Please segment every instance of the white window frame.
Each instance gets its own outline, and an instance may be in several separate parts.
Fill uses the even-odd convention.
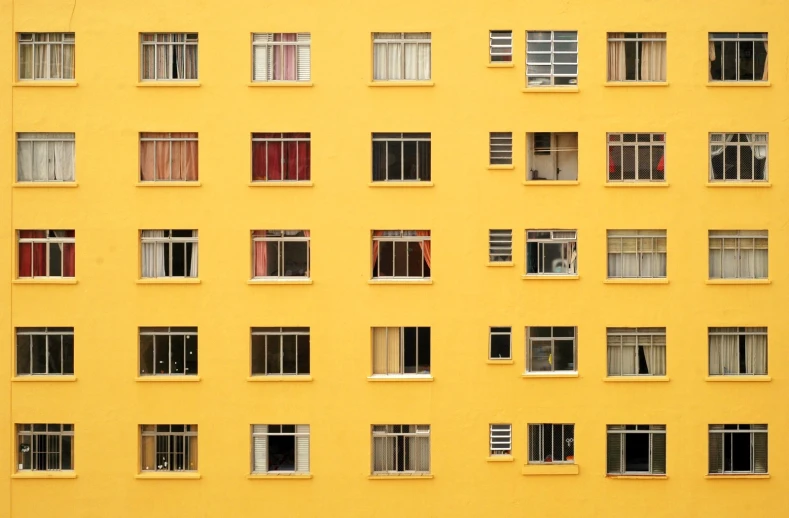
[[[612,75],[610,70],[608,70],[608,81],[613,82],[647,82],[665,82],[667,78],[653,79],[654,80],[637,78],[641,75],[641,55],[643,43],[663,43],[663,51],[665,54],[667,40],[665,32],[655,32],[651,33],[645,32],[621,32],[622,36],[611,36],[618,33],[609,32],[607,36],[608,45],[607,52],[611,52],[609,43],[616,42],[635,43],[635,57],[634,70],[637,76],[635,79],[622,79],[624,80],[609,79]],[[644,34],[662,34],[662,36],[644,36]]]
[[[608,160],[607,175],[607,181],[611,183],[631,183],[665,182],[665,161],[666,139],[665,133],[607,133]],[[641,154],[644,150],[648,154],[649,176],[644,178],[641,171]],[[625,154],[631,155],[631,150],[633,162],[632,178],[624,178],[631,173],[625,171]],[[617,179],[617,172],[610,169],[616,166],[613,157],[616,153],[619,157],[619,170]],[[663,162],[663,171],[659,169],[661,158]],[[654,160],[659,155],[660,159]]]
[[[199,343],[197,327],[139,327],[139,377],[182,377],[197,376],[199,372]],[[173,353],[173,337],[183,337],[183,355],[180,359],[182,363],[182,372],[173,372],[173,365],[179,358]],[[151,346],[152,372],[144,372],[143,357],[143,337],[151,337],[150,348]],[[194,337],[194,361],[196,365],[193,372],[189,371],[187,359],[190,354],[187,341],[189,337]],[[166,339],[167,345],[167,357],[163,359],[157,357],[157,342]],[[157,366],[164,362],[167,364],[166,372],[158,372]]]
[[[311,249],[310,242],[311,240],[310,231],[301,229],[295,230],[257,230],[252,232],[252,279],[310,279]],[[277,243],[277,255],[276,260],[278,275],[273,275],[259,276],[255,275],[255,256],[257,248],[254,244],[261,243],[269,243],[273,242]],[[285,247],[286,243],[306,243],[307,264],[307,268],[304,275],[287,275]],[[269,261],[274,258],[268,258]]]
[[[578,373],[578,331],[576,326],[529,326],[525,328],[526,340],[526,369],[527,374]],[[553,359],[555,356],[556,342],[561,341],[570,341],[571,339],[573,343],[573,368],[561,370],[556,369]],[[548,370],[534,370],[533,348],[534,342],[550,342],[551,346],[551,350],[549,354],[549,364],[551,368]],[[531,329],[551,329],[551,335],[547,337],[533,336],[532,338]],[[555,334],[557,329],[573,329],[573,336],[560,336]]]
[[[408,378],[417,377],[431,378],[432,361],[432,329],[428,326],[390,326],[388,327],[372,327],[371,332],[371,340],[372,378],[383,377],[404,377]],[[415,338],[413,346],[415,363],[413,372],[406,372],[405,360],[406,352],[405,329],[413,329]],[[419,331],[427,328],[429,339],[427,346],[429,351],[427,370],[419,370],[419,352],[420,348],[419,339]],[[376,347],[376,330],[383,330],[385,337],[383,341],[385,352],[386,365],[385,372],[376,372],[376,359],[383,361],[382,357],[378,358],[375,351]],[[390,343],[389,333],[397,330],[397,344]],[[394,368],[390,363],[395,355],[397,359]],[[392,346],[396,347],[396,351],[389,350]]]
[[[528,464],[539,464],[543,465],[564,464],[574,464],[574,454],[575,450],[574,443],[575,424],[567,423],[530,423],[528,426]],[[561,438],[562,460],[553,460],[553,440],[557,431]],[[549,456],[545,456],[546,450],[550,452]]]
[[[74,327],[18,327],[15,331],[16,342],[15,346],[15,373],[16,377],[35,376],[74,376]],[[36,363],[34,359],[34,353],[36,349],[34,342],[34,337],[44,338],[43,351],[45,368],[43,372],[34,372]],[[50,357],[55,356],[54,352],[59,352],[60,372],[51,371]],[[28,357],[29,372],[20,372],[20,359],[23,355]],[[68,355],[65,350],[67,346],[71,347],[70,359],[71,363],[71,372],[66,367],[66,359]],[[70,337],[70,344],[67,344],[66,337]],[[27,337],[27,344],[21,343]]]
[[[251,440],[252,438],[251,451],[252,455],[251,462],[251,474],[272,474],[276,475],[305,474],[310,474],[310,425],[294,424],[264,425],[252,425]],[[294,436],[294,469],[290,470],[270,469],[268,455],[270,438],[277,436]],[[293,431],[283,431],[285,427],[293,427]]]
[[[607,377],[650,376],[666,376],[666,328],[614,328],[610,327],[606,329],[608,366],[607,371]],[[663,372],[654,373],[650,372],[640,373],[639,351],[643,348],[657,348],[662,351],[662,358]],[[623,360],[626,354],[625,347],[632,347],[634,356],[633,360],[635,368],[633,373],[623,373]],[[619,354],[619,372],[612,372],[611,354]]]
[[[489,33],[489,63],[494,64],[511,64],[512,60],[513,38],[511,30],[491,30]]]
[[[489,331],[488,358],[490,360],[512,360],[512,327],[508,326],[492,326]],[[509,354],[505,357],[493,357],[493,339],[497,336],[507,336],[509,343]]]
[[[709,271],[709,279],[769,279],[769,235],[767,230],[710,230],[708,240],[708,252],[710,256],[710,267],[712,263],[712,250],[720,250],[720,276],[713,277],[711,267]],[[724,255],[725,250],[734,250],[737,255],[737,273],[733,276],[725,276]],[[741,272],[741,255],[744,250],[752,250],[750,268],[754,272],[752,277],[743,276]],[[757,276],[756,269],[756,254],[757,250],[764,250],[767,255],[767,266],[763,276]],[[729,240],[735,240],[733,248],[726,246]],[[744,246],[749,240],[751,243],[750,247]],[[765,246],[760,246],[762,241],[766,242]],[[713,242],[719,240],[719,244]]]
[[[740,78],[740,58],[739,54],[742,42],[750,42],[753,44],[752,53],[752,57],[755,53],[755,46],[757,42],[764,42],[765,47],[767,47],[768,39],[768,32],[758,33],[741,33],[739,32],[731,33],[709,32],[709,54],[710,60],[709,64],[710,70],[709,78],[710,82],[753,82],[768,81],[764,77],[757,79],[756,78],[749,80]],[[736,56],[734,65],[736,72],[737,79],[722,79],[725,76],[726,64],[723,53],[723,48],[726,42],[734,44]],[[714,46],[715,42],[721,42],[722,61],[721,64],[721,79],[713,79],[711,69],[713,60],[711,59],[716,53]],[[768,62],[766,58],[765,63],[765,68],[769,73]],[[752,70],[755,76],[755,59]],[[769,58],[769,50],[767,54]]]
[[[392,242],[393,254],[392,263],[393,275],[389,276],[384,276],[380,275],[380,260],[376,261],[375,256],[373,259],[373,265],[376,269],[378,275],[373,275],[373,280],[377,279],[381,280],[394,279],[429,279],[431,276],[425,276],[426,261],[420,246],[420,252],[422,256],[421,271],[421,275],[409,275],[410,271],[407,269],[406,276],[398,276],[394,275],[396,256],[396,243],[412,243],[419,248],[419,242],[431,242],[431,235],[424,236],[418,235],[416,230],[389,230],[384,232],[382,236],[376,236],[374,231],[372,239],[373,243],[378,242],[379,244],[378,254],[380,258],[381,252],[380,248],[383,242]],[[405,265],[409,265],[408,258]],[[407,248],[405,253],[409,254]]]
[[[251,357],[260,356],[264,357],[264,367],[262,372],[253,371],[255,363],[250,359],[250,370],[251,376],[310,376],[310,366],[308,361],[306,373],[299,371],[299,344],[306,343],[309,361],[311,343],[309,327],[253,327],[251,331]],[[291,345],[285,343],[285,337],[293,337],[293,352],[295,372],[285,372],[285,347]],[[279,366],[276,372],[269,372],[268,357],[268,349],[270,347],[279,347]],[[262,343],[256,343],[256,337],[263,337]],[[262,353],[255,353],[256,347],[262,347]]]
[[[372,133],[373,158],[372,173],[372,182],[432,182],[432,152],[431,133]],[[389,149],[394,143],[400,147],[400,165],[399,178],[389,179]],[[386,164],[383,179],[376,179],[376,174],[382,171],[376,171],[375,151],[376,143],[384,143],[384,152],[386,156]],[[406,178],[406,172],[405,149],[407,144],[413,144],[415,152],[415,178]],[[420,148],[422,148],[422,153],[427,152],[428,156],[427,163],[427,171],[420,171]]]
[[[708,373],[709,377],[726,376],[740,376],[744,377],[753,376],[766,376],[769,372],[769,341],[768,328],[764,326],[756,326],[752,327],[712,327],[708,328],[708,353],[710,359]],[[713,369],[712,354],[712,347],[723,348],[723,337],[737,337],[737,366],[739,367],[742,359],[744,359],[741,353],[740,342],[741,337],[745,339],[744,349],[743,353],[747,359],[753,353],[755,357],[756,350],[749,354],[747,336],[764,337],[764,367],[763,372],[757,371],[754,359],[751,362],[751,372],[747,372],[748,368],[748,361],[746,360],[746,372],[727,372],[723,361]],[[718,351],[718,356],[723,357],[723,351]],[[754,343],[750,345],[755,348],[758,344]],[[718,341],[714,337],[722,337]]]
[[[67,132],[63,133],[43,133],[21,132],[16,134],[17,139],[16,160],[16,179],[17,183],[60,182],[74,182],[76,165],[75,144],[75,134]],[[40,145],[45,145],[46,163],[36,163],[36,149]],[[31,177],[27,179],[23,178],[23,170],[26,165],[27,157],[23,158],[27,153],[30,158],[29,169]],[[39,179],[44,175],[46,179]],[[65,162],[65,167],[60,164]],[[42,167],[46,171],[41,171]]]
[[[512,445],[512,424],[490,424],[489,429],[489,456],[511,455]]]
[[[494,166],[512,166],[513,162],[513,136],[512,132],[490,132],[489,137],[489,165]]]
[[[717,425],[709,425],[709,450],[708,475],[760,475],[769,473],[768,468],[768,424],[719,424]],[[733,435],[748,434],[750,438],[750,458],[751,470],[745,471],[732,469],[726,471],[726,453],[725,449],[726,435],[732,435],[729,455],[733,457],[734,453]],[[718,469],[713,467],[713,437],[719,437],[720,447],[720,457],[721,463]],[[757,449],[763,449],[763,458],[757,458]],[[757,436],[762,445],[757,446]],[[737,428],[725,428],[734,426]]]
[[[17,231],[17,254],[19,254],[19,244],[31,244],[33,253],[31,253],[31,277],[19,277],[26,279],[33,279],[66,278],[71,279],[75,277],[64,277],[65,256],[64,245],[69,244],[76,246],[75,241],[75,237],[58,236],[57,233],[64,233],[72,229],[65,230],[63,229],[55,230],[25,229],[24,231],[31,231],[46,232],[47,237],[20,237],[23,230]],[[34,253],[36,244],[44,244],[46,252],[46,275],[40,276],[35,276],[35,255]],[[50,247],[53,245],[58,245],[60,249],[60,269],[61,275],[51,275],[51,254]],[[17,270],[17,277],[19,272],[19,264]],[[18,261],[22,258],[18,256]]]
[[[183,231],[180,229],[172,229],[158,230],[147,229],[140,232],[141,254],[141,265],[142,267],[141,278],[156,278],[173,279],[198,278],[198,273],[197,268],[193,268],[191,263],[195,260],[187,261],[188,255],[186,246],[184,246],[184,275],[173,275],[173,244],[192,244],[192,258],[198,253],[198,230],[183,230],[192,232],[192,236],[173,236],[172,233],[176,231]],[[145,268],[145,244],[152,245],[161,245],[169,250],[169,254],[165,254],[168,258],[169,268],[163,275],[159,275],[154,266],[154,275],[150,276],[143,275]],[[146,236],[145,232],[162,232],[165,236]],[[161,269],[164,270],[164,264]]]
[[[527,31],[526,36],[527,57],[526,62],[527,67],[526,86],[531,87],[557,86],[562,87],[576,87],[578,83],[578,31]],[[556,66],[573,66],[577,69],[575,73],[556,73]],[[529,71],[531,66],[550,66],[550,73],[534,73]],[[575,43],[575,51],[569,50],[557,50],[557,44],[571,44]],[[557,61],[557,56],[575,55],[575,62],[565,62]],[[546,43],[550,45],[550,51],[534,50],[535,44]],[[567,34],[574,34],[574,39],[559,39],[555,36],[560,33]],[[534,61],[538,55],[549,55],[549,62]],[[549,34],[549,39],[534,39],[537,34]],[[557,83],[557,78],[567,78],[567,83],[562,79]]]
[[[280,173],[281,179],[270,179],[269,176],[270,171],[268,157],[268,152],[265,153],[266,159],[266,163],[265,167],[266,171],[266,179],[254,179],[254,158],[252,162],[253,167],[251,173],[253,183],[271,182],[280,183],[285,183],[310,182],[312,177],[311,152],[311,133],[307,132],[273,132],[267,133],[279,135],[279,137],[256,137],[256,135],[263,135],[268,134],[265,132],[254,132],[252,135],[252,153],[254,157],[256,143],[264,143],[267,151],[269,146],[278,146],[280,149]],[[286,162],[285,143],[296,142],[297,149],[296,156],[296,172],[297,178],[294,180],[286,178]],[[307,151],[308,159],[307,171],[308,177],[303,179],[299,177],[300,166],[299,161],[299,149],[303,146],[310,145]],[[298,137],[294,135],[306,134],[306,137]]]
[[[430,475],[430,441],[431,429],[430,425],[372,425],[371,430],[371,448],[372,452],[371,459],[371,475],[396,476]],[[404,452],[402,466],[397,465],[398,452],[401,440],[410,442],[409,448],[416,448],[419,453],[426,453],[426,458],[420,457],[415,460],[406,457]],[[384,469],[376,470],[376,452],[386,457]],[[390,467],[394,469],[386,469]]]
[[[155,81],[197,81],[199,77],[199,60],[198,33],[192,32],[168,33],[140,33],[140,77],[142,82]],[[194,77],[172,77],[173,73],[171,66],[165,77],[159,77],[158,64],[160,56],[159,51],[160,47],[167,47],[166,53],[169,61],[173,62],[176,47],[182,47],[184,61],[183,66],[183,74],[187,76],[186,65],[188,48],[194,48],[195,63],[194,64]],[[147,47],[153,47],[153,67],[154,77],[145,77],[145,53]],[[154,40],[145,40],[149,36],[153,36]]]
[[[769,134],[764,132],[758,133],[750,133],[718,132],[709,134],[710,158],[709,179],[710,183],[727,182],[750,182],[755,183],[769,181]],[[735,147],[737,156],[736,161],[736,178],[727,179],[727,171],[721,171],[721,178],[716,178],[713,163],[713,158],[722,155],[722,162],[725,169],[726,162],[726,148]],[[743,165],[747,163],[742,156],[742,149],[751,147],[751,178],[743,177]],[[757,160],[764,161],[762,173],[763,178],[757,179],[756,172]],[[764,154],[764,159],[756,159],[757,154]]]
[[[625,476],[629,475],[644,476],[666,476],[666,469],[660,470],[660,467],[654,467],[655,454],[655,449],[661,447],[660,440],[655,446],[655,436],[662,436],[663,457],[667,464],[666,433],[666,425],[607,425],[607,445],[606,449],[607,461],[607,467],[606,471],[608,476]],[[647,471],[627,471],[626,464],[626,436],[629,434],[649,434],[649,466]],[[613,443],[616,439],[612,440],[613,435],[619,435],[619,451],[611,451]],[[616,456],[618,457],[619,470],[611,472],[611,462]],[[626,427],[635,427],[634,429]]]
[[[525,275],[530,276],[575,276],[578,274],[577,265],[577,257],[578,253],[577,242],[577,230],[555,230],[528,229],[526,232],[526,243],[525,247],[526,261],[526,268]],[[561,268],[566,271],[555,272],[545,271],[545,244],[561,244],[561,259],[562,263],[566,263],[566,267]],[[537,260],[537,271],[532,273],[528,272],[530,257],[528,251],[529,243],[536,243],[538,255]],[[549,233],[549,237],[540,237],[540,234]]]
[[[297,33],[252,33],[252,82],[309,82],[311,78],[311,32],[299,32]],[[284,64],[286,47],[294,47],[294,66],[296,74],[294,79],[274,78],[274,53],[279,53],[280,62]],[[285,41],[281,39],[284,35],[295,36],[295,41]],[[275,40],[278,35],[281,40]],[[263,61],[259,67],[259,60]]]
[[[432,74],[432,34],[428,32],[395,32],[391,33],[377,32],[373,34],[373,81],[430,81]],[[389,46],[400,47],[399,54],[399,62],[400,78],[390,78],[388,62],[390,55]],[[416,45],[416,65],[417,77],[411,78],[406,76],[409,60],[406,50],[406,45]],[[381,46],[387,47],[385,52],[387,63],[381,68],[385,72],[382,78],[375,75],[378,67],[376,50]],[[428,51],[426,59],[427,71],[426,77],[418,77],[425,63],[419,53],[419,48],[427,44]]]
[[[198,425],[160,425],[140,425],[140,469],[141,473],[154,472],[195,472],[199,469],[197,465],[186,467],[189,462],[191,450],[197,448]],[[145,467],[144,462],[146,441],[146,437],[153,437],[154,457],[154,467]],[[175,467],[169,462],[174,458],[180,457],[182,461],[181,468]],[[159,450],[160,439],[167,439],[167,449],[163,452]],[[166,456],[164,464],[158,464],[160,454]],[[184,429],[173,431],[173,427],[181,427]],[[175,443],[175,448],[170,447]],[[197,461],[197,454],[194,459]]]
[[[182,181],[190,181],[194,182],[199,181],[199,153],[198,132],[141,132],[139,140],[140,142],[140,175],[139,182],[144,183]],[[173,151],[173,142],[194,142],[197,149],[198,162],[197,160],[194,165],[195,173],[195,180],[173,180],[172,176],[174,156]],[[153,175],[151,180],[144,180],[142,174],[143,165],[142,162],[142,144],[149,142],[153,143]],[[159,153],[159,143],[168,143],[168,178],[160,179],[157,176],[157,156]],[[153,137],[145,135],[167,135]],[[185,153],[185,149],[182,145],[181,153]],[[191,135],[176,137],[172,135]]]
[[[68,71],[65,67],[65,51],[67,46],[71,47],[71,55],[72,65],[75,66],[75,32],[35,33],[24,32],[17,34],[17,77],[19,81],[74,81],[75,69],[70,70],[70,77],[66,77]],[[31,67],[32,77],[23,77],[22,62],[23,47],[33,47]],[[44,74],[41,78],[36,76],[36,56],[42,52],[46,53]],[[61,77],[52,77],[52,61],[53,53],[58,53],[60,62],[59,71]],[[59,36],[60,40],[52,40],[52,36]],[[39,37],[44,38],[38,41]]]
[[[607,230],[607,252],[608,258],[607,277],[611,279],[642,278],[667,278],[667,234],[665,230]],[[636,275],[625,275],[623,257],[633,255],[637,256],[638,271]],[[661,255],[664,266],[664,270],[661,276],[658,267]],[[611,264],[612,257],[617,267],[612,269]],[[648,269],[645,263],[645,258],[648,265]],[[620,260],[616,261],[617,256]]]
[[[579,159],[578,132],[527,132],[528,168],[527,181],[578,181]],[[558,180],[562,171],[559,165],[561,156],[568,160],[572,161],[572,158],[567,159],[566,156],[574,154],[575,160],[575,177]],[[537,163],[538,162],[536,156],[549,155],[551,162],[550,168],[545,178],[539,175],[547,171],[536,169]],[[549,147],[537,147],[536,135],[549,135],[550,142]],[[575,146],[559,147],[559,141],[560,136],[564,139],[568,138],[575,141]]]
[[[490,263],[511,263],[513,259],[512,246],[512,229],[489,229],[489,256],[488,258]]]
[[[17,472],[56,471],[74,471],[74,424],[46,424],[38,423],[30,424],[16,424],[17,466]],[[64,462],[63,443],[67,437],[70,442],[70,468],[63,469]],[[46,437],[44,452],[38,449],[37,438]],[[40,462],[36,462],[36,456],[43,456],[43,467]],[[25,466],[25,456],[29,456],[29,467]],[[51,463],[55,455],[57,459],[57,463]],[[36,429],[38,427],[44,427],[44,430]]]

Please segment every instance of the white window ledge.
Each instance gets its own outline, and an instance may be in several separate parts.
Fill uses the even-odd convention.
[[[369,187],[378,188],[401,188],[405,187],[409,188],[432,187],[435,185],[432,181],[376,181],[374,182],[369,182],[368,185]]]
[[[386,475],[382,474],[380,475],[372,475],[368,476],[368,480],[388,480],[392,481],[397,480],[419,480],[432,479],[435,477],[431,474],[392,474]]]
[[[580,473],[579,465],[570,463],[557,463],[555,464],[529,464],[523,465],[521,471],[522,475],[576,475]]]
[[[135,382],[200,382],[202,378],[198,375],[168,375],[162,374],[160,375],[153,375],[139,376],[135,377]]]
[[[769,188],[773,186],[770,182],[762,181],[750,181],[752,182],[744,181],[719,181],[715,182],[707,182],[705,186],[712,188]]]
[[[529,274],[525,274],[520,276],[524,280],[576,280],[580,279],[580,275],[559,275]]]
[[[750,479],[767,479],[771,478],[771,474],[707,474],[704,478],[708,480],[713,480],[720,479],[718,480],[735,479],[741,480]]]
[[[579,375],[577,371],[564,371],[542,372],[528,372],[528,371],[522,374],[522,378],[579,378]]]
[[[29,81],[19,81],[12,83],[12,87],[74,87],[78,86],[78,82],[71,80],[33,80]]]
[[[137,182],[135,187],[199,187],[202,185],[200,181],[147,181],[143,182]]]
[[[383,80],[381,81],[374,81],[368,82],[368,87],[433,87],[435,82],[431,81],[398,81],[394,80],[388,81]]]
[[[603,280],[604,284],[669,284],[669,280],[666,278],[610,278]]]
[[[641,182],[635,181],[630,182],[608,182],[604,184],[605,187],[618,188],[662,188],[669,187],[669,183],[665,182],[649,182],[645,181]]]
[[[247,475],[246,478],[250,480],[301,480],[312,479],[314,475],[307,473],[253,473]]]
[[[136,83],[136,87],[200,87],[201,85],[200,81],[188,80],[183,81],[161,80],[149,80],[144,81],[140,81]]]
[[[515,166],[512,164],[489,164],[487,167],[488,170],[514,170]]]
[[[375,279],[368,280],[368,284],[373,285],[407,285],[411,284],[416,285],[429,285],[433,284],[432,279],[428,278],[400,279],[383,279],[377,278]]]
[[[314,182],[310,181],[253,181],[248,184],[249,187],[312,187]]]
[[[255,375],[246,377],[248,382],[309,382],[313,381],[313,377],[310,375]]]
[[[403,375],[372,375],[367,377],[368,381],[377,382],[432,382],[434,379],[431,374],[407,374]]]
[[[77,474],[73,471],[34,471],[20,471],[12,474],[10,478],[17,479],[77,479]]]
[[[607,474],[606,478],[613,480],[664,480],[668,479],[668,475],[651,475],[647,474],[643,475],[623,475]]]
[[[712,285],[748,285],[767,284],[771,284],[771,280],[767,279],[708,279],[705,284]]]
[[[41,181],[21,182],[17,181],[12,184],[12,188],[74,188],[78,186],[78,183],[74,182],[47,182]]]
[[[525,93],[575,93],[579,92],[578,86],[533,86],[521,89]]]
[[[488,462],[512,462],[516,459],[511,455],[507,455],[501,454],[503,455],[491,455],[486,458],[487,463]]]
[[[308,285],[313,284],[313,280],[309,278],[259,278],[251,279],[246,283],[249,285]]]
[[[710,81],[705,85],[708,87],[770,87],[772,82],[768,81]]]
[[[666,382],[670,381],[670,378],[666,376],[611,376],[601,379],[605,382]]]
[[[24,375],[22,376],[16,376],[10,379],[13,382],[37,382],[42,383],[49,382],[73,382],[77,381],[76,376],[72,375]]]
[[[135,479],[142,480],[196,480],[201,478],[200,474],[196,472],[142,472],[135,475]]]
[[[706,376],[704,379],[709,382],[770,382],[772,378],[768,375],[714,375],[712,376]]]
[[[64,285],[74,285],[79,282],[74,278],[17,278],[12,281],[13,284],[48,284],[53,285],[57,284]]]
[[[137,284],[148,285],[153,285],[157,284],[164,285],[177,285],[198,284],[202,281],[198,278],[162,277],[160,278],[141,278],[136,281]]]
[[[606,87],[665,87],[669,86],[669,82],[651,81],[609,81],[603,84]]]
[[[580,182],[576,180],[525,180],[522,182],[524,186],[534,187],[541,186],[577,186]]]
[[[248,87],[313,87],[313,81],[256,81],[248,83]]]
[[[513,359],[489,359],[485,362],[489,365],[512,365],[515,363]]]

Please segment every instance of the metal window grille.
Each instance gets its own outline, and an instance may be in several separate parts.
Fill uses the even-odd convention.
[[[311,75],[311,33],[254,33],[252,37],[253,64],[252,69],[252,80],[256,82],[261,81],[310,81]]]
[[[577,275],[577,236],[575,230],[526,230],[526,275]]]
[[[430,425],[372,425],[372,475],[414,475],[430,473]]]
[[[556,464],[565,463],[570,464],[574,463],[574,424],[528,424],[528,463],[533,464]]]
[[[607,137],[608,149],[608,182],[665,182],[665,133],[609,133]]]
[[[617,56],[613,64],[609,59],[608,81],[622,81],[645,82],[654,81],[661,82],[666,81],[666,33],[608,33],[608,50],[609,56]]]
[[[709,33],[709,76],[711,81],[768,81],[768,33]]]
[[[489,34],[489,54],[491,63],[512,62],[512,31],[492,30]]]
[[[608,278],[666,278],[667,251],[666,230],[608,230],[607,234],[608,256]]]
[[[197,444],[198,434],[197,425],[141,425],[141,471],[194,471],[198,470],[197,459]]]
[[[279,181],[288,182],[309,181],[311,177],[311,133],[252,133],[252,181]]]
[[[549,180],[574,181],[578,179],[578,134],[566,132],[559,133],[539,132],[527,134],[528,160],[528,180]]]
[[[768,336],[766,327],[712,327],[708,329],[709,349],[709,376],[724,375],[766,375],[768,371]]]
[[[489,262],[512,262],[512,229],[491,229],[489,232]]]
[[[310,274],[310,230],[254,230],[252,234],[253,261],[252,270],[253,278],[290,278],[294,277],[309,278]]]
[[[430,231],[392,230],[394,231],[374,231],[372,240],[373,244],[373,278],[430,278],[431,269],[429,264],[430,248]]]
[[[577,371],[577,342],[576,338],[577,332],[575,327],[526,327],[527,343],[527,372],[544,372]]]
[[[577,85],[578,71],[578,40],[576,31],[527,31],[527,86],[564,86]]]
[[[716,231],[710,230],[709,235],[709,279],[732,279],[736,278],[753,279],[768,277],[768,231],[764,230]]]
[[[768,181],[768,133],[710,133],[710,182],[724,181]]]
[[[139,331],[140,355],[139,371],[141,376],[198,375],[198,336],[196,327],[141,327]]]
[[[255,376],[276,375],[310,375],[310,327],[260,327],[251,329],[251,374]]]
[[[666,376],[666,328],[607,328],[608,376]]]
[[[511,455],[512,435],[512,428],[511,424],[491,424],[489,429],[490,451],[490,456],[499,455]]]
[[[18,232],[18,244],[19,278],[55,277],[73,278],[75,274],[75,230],[23,230]]]
[[[74,424],[18,424],[16,428],[17,432],[18,471],[69,471],[74,469]]]
[[[19,67],[18,74],[19,80],[73,80],[75,63],[75,33],[18,33],[18,61]]]
[[[52,328],[16,328],[16,376],[39,375],[46,375],[53,376],[74,374],[74,331],[72,327]]]
[[[75,133],[17,133],[17,182],[73,182],[75,178]]]
[[[198,33],[141,33],[141,80],[198,80]]]
[[[513,161],[513,147],[512,132],[490,132],[490,165],[512,165]]]
[[[607,475],[666,475],[666,425],[608,425],[607,430]]]
[[[198,273],[198,230],[145,230],[141,231],[142,278],[184,277],[196,278]]]
[[[399,80],[410,80],[429,81],[431,77],[431,33],[373,33],[373,59],[374,63],[373,76],[374,80],[386,81]]]
[[[193,132],[167,133],[145,133],[140,133],[140,181],[198,181],[198,134]]]
[[[512,327],[490,327],[489,344],[489,359],[495,360],[500,359],[512,359]]]
[[[764,424],[719,424],[709,426],[709,474],[768,474],[768,426]]]
[[[310,469],[309,459],[310,453],[310,425],[272,425],[252,425],[252,473],[275,473],[279,474],[298,473],[309,473]]]
[[[431,339],[430,327],[373,327],[372,332],[372,345],[373,375],[430,375]]]
[[[372,153],[373,157],[372,170],[373,181],[431,181],[431,133],[372,133]]]

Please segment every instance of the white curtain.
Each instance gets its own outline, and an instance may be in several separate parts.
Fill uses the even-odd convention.
[[[27,133],[23,136],[26,141],[18,142],[17,151],[17,181],[74,181],[75,157],[74,133]],[[28,140],[41,140],[41,142],[30,141]]]
[[[664,337],[646,337],[641,340],[646,340],[644,344],[653,344],[642,348],[644,353],[646,363],[650,375],[657,376],[661,376],[665,375],[666,369],[665,346]]]
[[[712,161],[713,157],[720,155],[724,152],[725,147],[725,143],[731,142],[734,138],[734,134],[730,133],[726,135],[725,141],[722,133],[714,133],[710,135],[711,148],[710,146],[710,177],[712,177],[712,173],[713,169]]]
[[[633,375],[637,374],[637,342],[635,336],[622,336],[621,361],[621,375],[627,376],[628,375]]]
[[[710,375],[734,375],[739,374],[739,357],[738,353],[739,345],[739,337],[735,334],[730,335],[711,336],[709,340],[710,344],[710,360],[709,371]]]
[[[646,81],[666,81],[666,41],[648,41],[646,42],[641,42],[641,80]],[[654,38],[665,37],[665,33],[643,33],[643,38]]]
[[[767,335],[745,335],[746,370],[748,374],[763,375],[767,374]],[[745,328],[747,332],[762,331],[762,328]]]
[[[621,375],[622,362],[621,361],[621,349],[619,345],[613,346],[608,346],[608,375],[611,376]]]
[[[191,262],[188,277],[198,277],[198,243],[195,241],[192,245],[192,249]],[[198,237],[197,231],[193,231],[192,235],[196,238]]]
[[[157,243],[147,243],[143,242],[142,247],[142,278],[156,278],[165,276],[164,254],[165,248],[165,244],[161,242]],[[145,230],[141,232],[143,238],[164,238],[164,231]]]
[[[625,41],[608,41],[608,81],[626,81],[626,64]],[[624,33],[609,33],[609,38],[624,38]]]

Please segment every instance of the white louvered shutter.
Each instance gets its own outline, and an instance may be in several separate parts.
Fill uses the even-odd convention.
[[[309,473],[309,455],[310,451],[309,440],[309,425],[296,425],[296,433],[305,435],[297,435],[296,440],[296,472],[301,473]]]
[[[260,45],[273,41],[273,34],[269,33],[253,34],[253,43],[258,45],[253,45],[253,81],[266,81],[271,79],[272,69],[271,71],[272,62],[271,58],[272,46],[268,45]]]
[[[267,472],[267,436],[265,435],[267,432],[267,425],[253,425],[253,473],[263,473]]]
[[[297,80],[302,81],[309,81],[311,77],[311,54],[310,33],[297,33],[297,43],[301,43],[297,48]]]

